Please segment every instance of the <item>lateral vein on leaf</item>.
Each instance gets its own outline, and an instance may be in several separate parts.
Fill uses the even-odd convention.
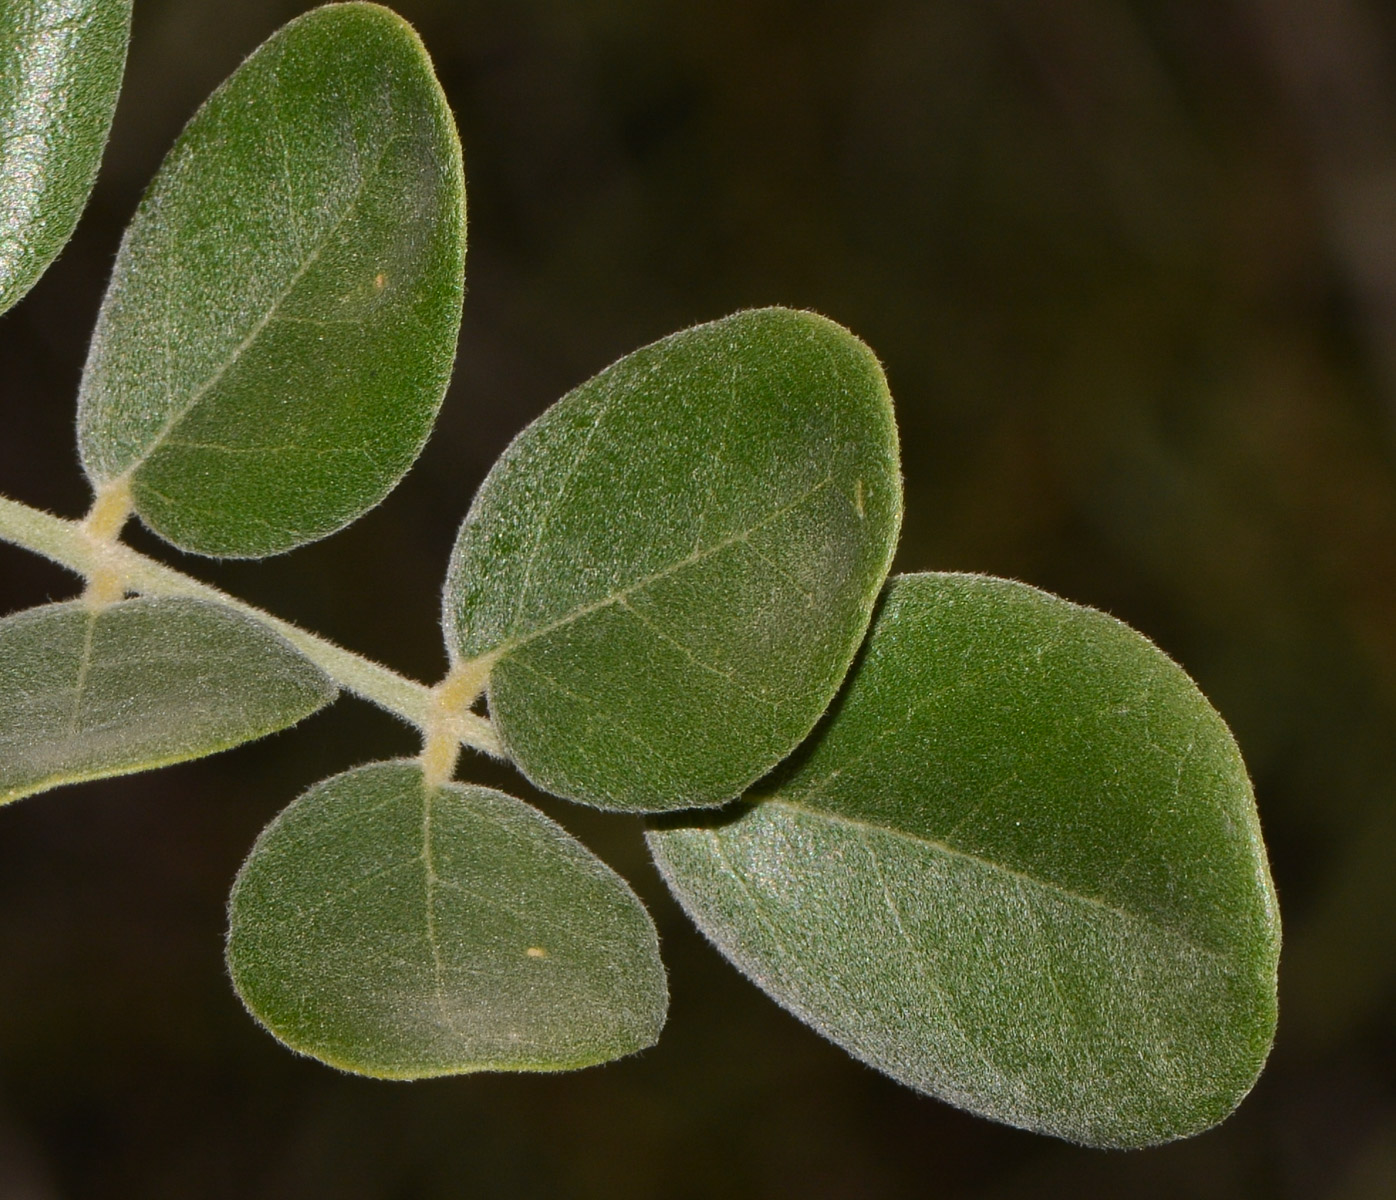
[[[409,867],[414,868],[419,864],[417,858],[385,863],[353,881],[349,886],[326,894],[318,901],[306,909],[296,905],[296,912],[299,919],[306,921],[312,920],[321,912],[332,905],[340,903],[358,893],[383,876]],[[356,814],[356,819],[361,820],[370,814],[367,810]]]
[[[516,597],[509,625],[516,627],[521,618],[522,607],[529,597],[538,556],[548,526],[554,514],[561,503],[572,480],[590,453],[592,442],[614,404],[614,394],[603,401],[583,439],[575,457],[563,474],[554,497],[546,506],[535,528],[533,542]]]
[[[1041,957],[1041,971],[1062,1010],[1075,1016],[1074,1006],[1068,1002],[1058,983],[1052,960],[1051,954]],[[1022,878],[1015,881],[1016,890],[1024,909],[1026,920],[1030,924],[1034,938],[1040,945],[1043,940],[1041,926],[1036,909],[1028,896]]]
[[[1003,1073],[976,1039],[972,1038],[961,1024],[947,994],[919,948],[906,930],[900,911],[882,868],[880,859],[867,830],[860,830],[860,839],[869,857],[885,903],[898,933],[906,947],[917,976],[934,994],[946,1023],[992,1075],[1001,1080]]]
[[[289,148],[286,139],[281,105],[279,69],[273,69],[274,85],[266,89],[273,114],[272,124],[281,153],[281,170],[283,186],[287,199],[287,223],[294,240],[297,253],[301,252],[303,235],[291,168]],[[278,61],[277,68],[282,64]]]
[[[777,926],[769,919],[764,910],[762,902],[753,891],[744,874],[736,869],[727,855],[719,832],[709,829],[705,834],[716,859],[736,883],[751,904],[752,910],[784,957],[788,962],[800,962],[799,956],[793,956],[780,934]]]
[[[978,820],[986,808],[1001,796],[1010,792],[1013,787],[1021,784],[1021,780],[1016,772],[1003,776],[992,786],[976,797],[974,803],[966,808],[962,815],[943,833],[943,840],[948,844],[953,844],[955,838],[965,827]]]
[[[594,701],[566,687],[527,661],[517,659],[512,662],[516,669],[521,669],[539,679],[559,693],[588,708],[591,719],[607,726],[630,740],[655,762],[667,767],[669,761],[643,738],[627,727],[614,714],[604,713],[595,707]],[[590,764],[596,761],[582,749],[586,741],[579,738],[572,751]]]
[[[301,324],[316,327],[328,328],[363,324],[364,317],[318,318],[277,314],[271,319],[280,324]],[[341,301],[349,297],[340,297]]]
[[[502,910],[523,921],[527,921],[531,915],[526,909],[508,902],[499,895],[488,895],[473,890],[454,880],[436,877],[435,887],[460,894],[489,908]]]
[[[667,633],[631,606],[626,598],[617,601],[617,607],[629,614],[642,626],[660,640],[676,649],[698,668],[716,675],[728,683],[740,694],[774,708],[778,706],[776,702],[752,690],[738,680],[734,672],[727,671],[702,660],[680,640]]]
[[[1181,795],[1183,777],[1196,743],[1196,727],[1203,717],[1200,711],[1193,716],[1193,728],[1187,744],[1182,753],[1178,756],[1176,776],[1174,782],[1174,801]],[[1146,844],[1151,841],[1158,826],[1168,811],[1168,806],[1160,804],[1153,809],[1146,832],[1138,841]],[[1139,857],[1137,852],[1130,852],[1105,882],[1105,887],[1110,887],[1130,869]],[[1166,749],[1150,742],[1151,747],[1165,754],[1169,753]]]
[[[799,964],[804,956],[793,954],[780,933],[778,927],[767,914],[762,901],[754,891],[743,873],[737,870],[727,856],[719,832],[709,830],[706,834],[716,858],[750,903],[753,911],[786,962]],[[820,973],[806,973],[801,970],[800,975],[811,990],[826,1001],[845,1009],[855,1007],[857,1001],[839,983],[838,975],[821,977]],[[780,1004],[807,1022],[819,1027],[808,1009],[769,990],[769,994]],[[730,956],[735,962],[740,957],[737,946],[733,946]],[[842,994],[835,997],[835,990]]]
[[[283,454],[300,454],[308,456],[320,456],[353,455],[365,458],[374,466],[379,465],[366,446],[319,447],[290,444],[278,446],[231,446],[210,442],[199,442],[170,438],[163,444],[168,448],[190,449],[232,455]],[[213,511],[206,508],[198,511]]]
[[[814,607],[817,599],[815,593],[803,584],[780,563],[768,555],[748,539],[747,544],[748,549],[770,567],[773,571],[806,600],[810,607]]]
[[[723,416],[722,427],[714,439],[711,455],[715,462],[725,464],[725,453],[736,406],[735,402],[741,369],[739,361],[733,360],[731,367],[731,392],[733,403],[729,404]],[[716,500],[716,489],[714,483],[716,471],[710,469],[705,474],[706,483],[704,501],[699,513],[693,548],[695,553],[701,548],[708,517]]]
[[[906,713],[902,723],[888,723],[863,747],[862,752],[846,761],[823,778],[815,780],[802,795],[802,803],[814,809],[814,801],[826,798],[832,790],[838,777],[849,773],[873,758],[882,744],[904,730],[915,719],[916,715],[939,699],[974,682],[972,679],[963,678],[953,683],[927,692]]]
[[[147,493],[163,501],[172,508],[181,507],[187,511],[225,517],[225,510],[188,501],[178,501],[150,485],[145,483],[144,488]],[[303,532],[298,529],[286,529],[273,523],[255,512],[239,511],[240,519],[254,523],[278,535],[286,531],[298,537],[303,536]]]
[[[887,723],[865,744],[860,753],[845,762],[827,777],[816,781],[802,795],[802,801],[811,807],[813,801],[824,798],[832,788],[835,778],[862,765],[874,757],[883,743],[905,730],[929,709],[957,691],[969,691],[994,678],[993,671],[977,664],[970,670],[970,659],[966,656],[966,668],[950,683],[922,692],[906,710],[900,721]],[[1044,654],[1066,640],[1066,629],[1063,624],[1033,651],[1039,663]],[[966,812],[955,825],[951,833],[973,816],[973,812]],[[995,793],[979,798],[980,806]],[[1006,783],[1000,782],[995,789],[1005,788]]]

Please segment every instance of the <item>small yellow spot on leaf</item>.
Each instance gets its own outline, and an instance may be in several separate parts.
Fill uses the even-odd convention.
[[[376,290],[382,290],[386,284],[386,274],[381,272],[374,277],[374,286]]]
[[[864,484],[860,477],[855,484],[855,491],[854,500],[856,513],[861,520],[865,517],[864,492]]]
[[[529,948],[525,951],[528,957],[540,959],[547,957],[547,951],[541,947],[534,946]]]

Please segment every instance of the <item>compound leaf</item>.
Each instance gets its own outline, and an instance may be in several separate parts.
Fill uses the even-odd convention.
[[[804,739],[834,694],[862,638],[896,543],[901,509],[897,440],[885,378],[870,351],[848,331],[814,314],[767,308],[680,332],[622,359],[571,393],[520,434],[487,477],[459,533],[445,591],[445,627],[453,658],[490,664],[489,707],[508,751],[531,781],[553,793],[608,808],[652,811],[723,803],[765,773]]]
[[[250,618],[216,604],[185,598],[133,598],[94,610],[77,601],[23,611],[0,621],[0,803],[71,782],[135,772],[211,754],[296,723],[335,698],[336,686],[286,641]]]
[[[976,576],[916,575],[892,583],[865,652],[826,725],[736,820],[655,828],[647,835],[660,869],[685,908],[717,947],[773,998],[857,1057],[915,1088],[999,1121],[1092,1145],[1140,1147],[1197,1132],[1223,1119],[1249,1090],[1267,1055],[1275,1027],[1278,914],[1248,778],[1229,730],[1187,676],[1146,639],[1110,617],[1016,583]]]
[[[142,520],[181,549],[222,556],[258,556],[282,551],[340,529],[383,499],[416,459],[435,420],[451,368],[462,300],[465,239],[463,173],[455,127],[423,46],[408,25],[388,10],[364,3],[319,8],[291,22],[252,55],[191,120],[152,183],[123,241],[85,368],[80,398],[79,435],[84,467],[98,488],[127,483]]]
[[[6,311],[30,289],[68,241],[90,193],[108,135],[120,87],[127,50],[131,12],[131,0],[7,0],[0,8],[0,312]]]
[[[231,893],[227,959],[235,987],[252,1014],[289,1047],[351,1072],[390,1078],[413,1078],[487,1070],[550,1071],[593,1065],[642,1049],[655,1041],[666,1016],[667,990],[653,923],[627,884],[550,819],[513,797],[480,786],[429,786],[415,761],[366,765],[322,782],[293,803],[261,833]]]

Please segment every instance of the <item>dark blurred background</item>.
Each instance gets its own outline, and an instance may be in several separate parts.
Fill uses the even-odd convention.
[[[1286,922],[1279,1037],[1266,1074],[1235,1116],[1208,1135],[1143,1153],[1096,1153],[980,1121],[895,1086],[821,1041],[738,977],[689,929],[646,861],[637,821],[544,804],[635,884],[655,912],[672,978],[671,1023],[656,1049],[604,1068],[558,1077],[481,1076],[408,1085],[353,1079],[287,1053],[253,1025],[228,987],[222,961],[225,892],[260,826],[314,780],[369,757],[416,751],[407,730],[351,698],[294,731],[201,763],[30,799],[0,812],[0,1198],[109,1198],[762,1197],[1271,1197],[1348,1200],[1396,1196],[1396,236],[1396,4],[1357,0],[406,0],[461,123],[470,188],[469,288],[458,369],[435,439],[397,494],[342,535],[262,564],[183,565],[423,680],[442,674],[436,597],[455,528],[489,463],[527,419],[617,356],[679,327],[758,303],[814,308],[853,328],[883,357],[900,410],[908,497],[901,569],[961,569],[1013,576],[1108,610],[1145,631],[1188,668],[1234,727],[1254,776]],[[94,200],[71,246],[29,297],[0,322],[0,493],[77,517],[89,500],[72,447],[72,406],[87,339],[124,222],[177,131],[208,91],[281,22],[309,6],[289,0],[139,0],[126,88]],[[73,580],[25,553],[0,545],[0,611],[72,595]],[[473,777],[537,799],[509,770],[468,761]]]

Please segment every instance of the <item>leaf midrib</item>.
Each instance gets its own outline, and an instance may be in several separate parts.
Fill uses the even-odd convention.
[[[170,435],[220,382],[258,340],[265,329],[275,318],[280,307],[297,287],[306,274],[319,260],[324,250],[356,211],[366,189],[378,174],[386,157],[399,137],[395,135],[388,138],[372,163],[360,176],[342,212],[326,229],[277,295],[226,359],[218,365],[204,382],[193,389],[185,403],[173,412],[142,453],[114,479],[112,483],[131,478],[165,444]]]
[[[691,553],[648,575],[632,581],[614,592],[576,607],[559,617],[525,634],[506,639],[491,649],[473,656],[468,662],[492,661],[500,659],[533,641],[605,608],[625,602],[637,592],[740,543],[748,541],[753,534],[798,508],[834,482],[831,473],[796,498],[748,527],[728,535],[709,546]]]
[[[1075,891],[1051,879],[1046,879],[924,835],[822,809],[810,807],[791,800],[772,798],[761,801],[759,807],[781,809],[799,816],[812,817],[855,830],[864,835],[870,832],[909,842],[944,856],[970,862],[991,872],[1012,878],[1015,882],[1050,892],[1071,902],[1100,910],[1123,920],[1128,924],[1145,926],[1151,931],[1176,940],[1195,952],[1220,961],[1228,957],[1221,951],[1203,944],[1179,930],[1147,915],[1117,906],[1101,898]]]

